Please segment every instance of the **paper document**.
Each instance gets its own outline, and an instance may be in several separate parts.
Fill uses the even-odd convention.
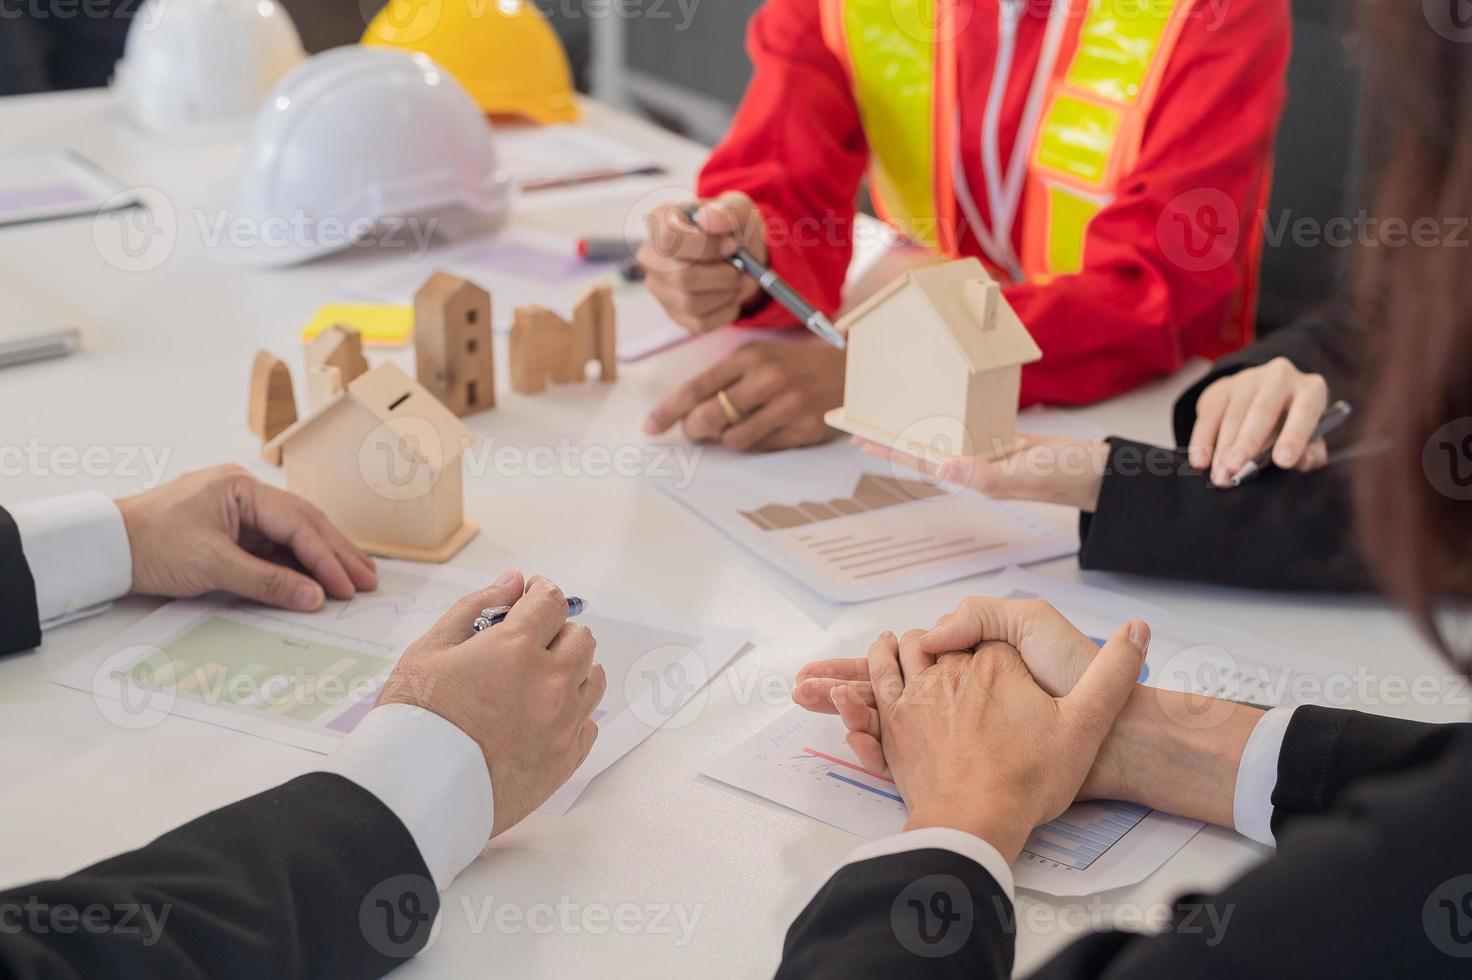
[[[382,560],[379,564],[379,588],[308,614],[271,609],[233,598],[209,597],[171,602],[109,643],[59,671],[52,680],[114,703],[109,707],[139,727],[173,714],[323,753],[331,751],[372,709],[381,687],[406,646],[418,638],[457,600],[495,577]],[[593,716],[602,730],[591,756],[543,809],[563,813],[597,774],[639,744],[729,662],[749,639],[746,632],[710,629],[595,602],[578,621],[590,627],[598,638],[598,659],[608,673],[608,690]]]
[[[689,487],[661,489],[733,538],[830,602],[859,602],[911,591],[1013,565],[1061,557],[1077,551],[1077,533],[1045,518],[1043,506],[994,502],[959,486],[931,483],[910,469],[866,456],[845,442],[821,447],[756,456],[724,457],[708,452]]]
[[[614,281],[614,302],[618,313],[617,332],[618,361],[629,364],[689,338],[690,334],[667,316],[642,285],[618,281],[618,262],[587,262],[576,256],[574,238],[518,230],[448,249],[412,261],[384,266],[350,279],[342,285],[348,295],[378,303],[411,304],[418,289],[437,271],[445,271],[476,283],[492,295],[492,320],[497,333],[509,333],[517,305],[541,305],[566,319],[571,317],[573,303],[584,288],[600,281]]]
[[[126,188],[86,159],[68,150],[0,155],[0,227],[37,221],[80,216],[91,216],[103,211],[117,211],[137,206],[139,200],[122,194]]]
[[[860,767],[842,740],[846,730],[837,718],[794,709],[704,770],[704,774],[871,840],[902,832],[908,810],[892,780]],[[1017,885],[1062,896],[1083,895],[1135,883],[1158,868],[1205,825],[1124,802],[1102,801],[1076,804],[1057,819],[1034,830],[1013,868]]]
[[[563,124],[531,127],[500,127],[496,130],[497,144],[503,165],[519,188],[535,193],[538,187],[561,185],[608,175],[646,171],[659,166],[659,161],[645,153],[602,134],[578,125]]]
[[[1124,622],[1139,618],[1150,624],[1153,636],[1141,677],[1147,685],[1255,702],[1269,707],[1293,702],[1293,691],[1320,686],[1300,684],[1305,675],[1322,681],[1343,669],[1320,657],[1282,651],[1248,634],[1194,620],[1129,596],[1054,580],[1016,568],[985,580],[983,594],[1015,598],[1043,598],[1059,609],[1075,626],[1101,644]],[[836,718],[795,709],[701,771],[705,774],[871,840],[901,831],[906,811],[895,785],[888,778],[861,768],[843,742],[844,728]],[[1126,802],[1096,801],[1078,804],[1033,832],[1014,868],[1018,885],[1060,896],[1079,896],[1136,883],[1155,871],[1205,825]]]

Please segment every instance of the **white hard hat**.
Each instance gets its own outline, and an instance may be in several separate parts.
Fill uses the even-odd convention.
[[[231,242],[234,257],[259,264],[286,265],[307,261],[375,237],[385,249],[396,231],[403,247],[435,234],[453,239],[499,227],[511,210],[511,180],[500,164],[491,124],[463,88],[426,56],[390,49],[346,46],[315,55],[281,81],[263,105],[251,129],[240,164],[230,222],[247,233]]]
[[[244,129],[271,88],[306,58],[297,30],[286,10],[271,0],[147,0],[130,23],[122,59],[116,63],[111,85],[128,117],[143,130],[168,136],[224,135]]]

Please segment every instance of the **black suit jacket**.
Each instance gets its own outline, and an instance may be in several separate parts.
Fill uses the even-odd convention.
[[[1472,976],[1472,734],[1468,725],[1432,726],[1339,710],[1305,707],[1294,715],[1283,744],[1273,802],[1278,855],[1213,896],[1192,895],[1177,900],[1173,922],[1158,936],[1113,931],[1093,933],[1072,944],[1034,975],[1048,980],[1284,977],[1389,978]],[[790,927],[778,976],[782,978],[927,977],[1001,978],[1011,973],[1014,937],[1010,908],[997,882],[975,862],[947,850],[922,850],[848,865],[831,879]]]
[[[137,850],[114,857],[66,877],[0,890],[0,977],[321,977],[379,977],[425,946],[439,906],[438,893],[411,835],[398,818],[371,793],[336,774],[314,773],[200,817]]]
[[[1307,475],[1268,467],[1256,479],[1230,491],[1213,489],[1205,475],[1189,466],[1185,452],[1116,438],[1110,440],[1111,455],[1095,513],[1080,516],[1080,564],[1082,568],[1284,591],[1367,591],[1375,585],[1356,546],[1349,481],[1350,461],[1340,461]],[[1360,383],[1359,340],[1343,308],[1335,304],[1216,363],[1211,371],[1176,402],[1173,415],[1177,445],[1185,446],[1194,427],[1198,397],[1210,382],[1283,355],[1302,370],[1323,374],[1335,395],[1355,399]],[[1352,422],[1334,433],[1330,446],[1342,446],[1354,437]]]
[[[41,634],[34,582],[23,552],[18,529],[12,517],[4,508],[0,506],[0,655],[34,648],[41,643]]]
[[[69,876],[0,891],[0,977],[379,977],[424,947],[439,906],[438,893],[409,830],[377,797],[341,776],[316,772],[201,817],[132,852],[113,857]],[[40,641],[34,586],[11,515],[0,509],[0,653],[33,647]]]

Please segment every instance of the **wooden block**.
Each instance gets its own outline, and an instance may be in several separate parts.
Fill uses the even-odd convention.
[[[444,272],[437,272],[421,288],[414,299],[416,372],[417,380],[459,417],[495,407],[495,379],[492,340],[492,307],[490,294],[471,282]]]
[[[343,385],[349,384],[369,368],[363,353],[362,337],[356,329],[338,325],[323,332],[307,345],[306,352],[306,365],[308,371],[324,366],[336,367],[340,371]]]
[[[529,305],[516,308],[510,339],[510,372],[512,389],[522,394],[536,394],[545,390],[547,381],[566,374],[572,342],[572,326],[545,307]]]
[[[297,415],[290,372],[286,363],[265,350],[260,350],[253,361],[250,385],[248,419],[249,428],[262,442],[263,446],[295,422]],[[263,457],[273,465],[280,465],[280,452],[266,452],[263,448]]]
[[[573,363],[570,373],[575,373],[577,381],[586,378],[586,366],[589,360],[598,361],[600,381],[611,382],[617,380],[616,339],[616,310],[614,305],[611,285],[606,282],[592,285],[582,293],[574,305],[572,326],[573,330],[573,345],[570,357]]]
[[[314,412],[345,388],[341,370],[336,366],[328,364],[309,369],[307,380],[307,394],[308,412]]]

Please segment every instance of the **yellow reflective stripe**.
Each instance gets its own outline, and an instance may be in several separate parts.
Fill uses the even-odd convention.
[[[909,232],[934,246],[937,232],[933,186],[934,172],[933,87],[935,52],[935,0],[845,0],[844,21],[857,103],[871,156],[873,186],[892,218]]]
[[[1048,226],[1046,232],[1046,248],[1048,272],[1053,275],[1063,275],[1079,272],[1083,267],[1083,252],[1088,224],[1103,207],[1103,203],[1077,194],[1059,185],[1049,184],[1048,189]]]
[[[1101,185],[1107,173],[1109,160],[1123,116],[1121,110],[1088,102],[1060,92],[1054,100],[1045,119],[1038,146],[1037,163],[1061,173],[1068,174],[1094,185]]]
[[[1065,80],[1068,85],[1108,101],[1125,104],[1134,101],[1140,92],[1161,39],[1172,14],[1173,0],[1090,0],[1088,12],[1081,28],[1077,50]]]

